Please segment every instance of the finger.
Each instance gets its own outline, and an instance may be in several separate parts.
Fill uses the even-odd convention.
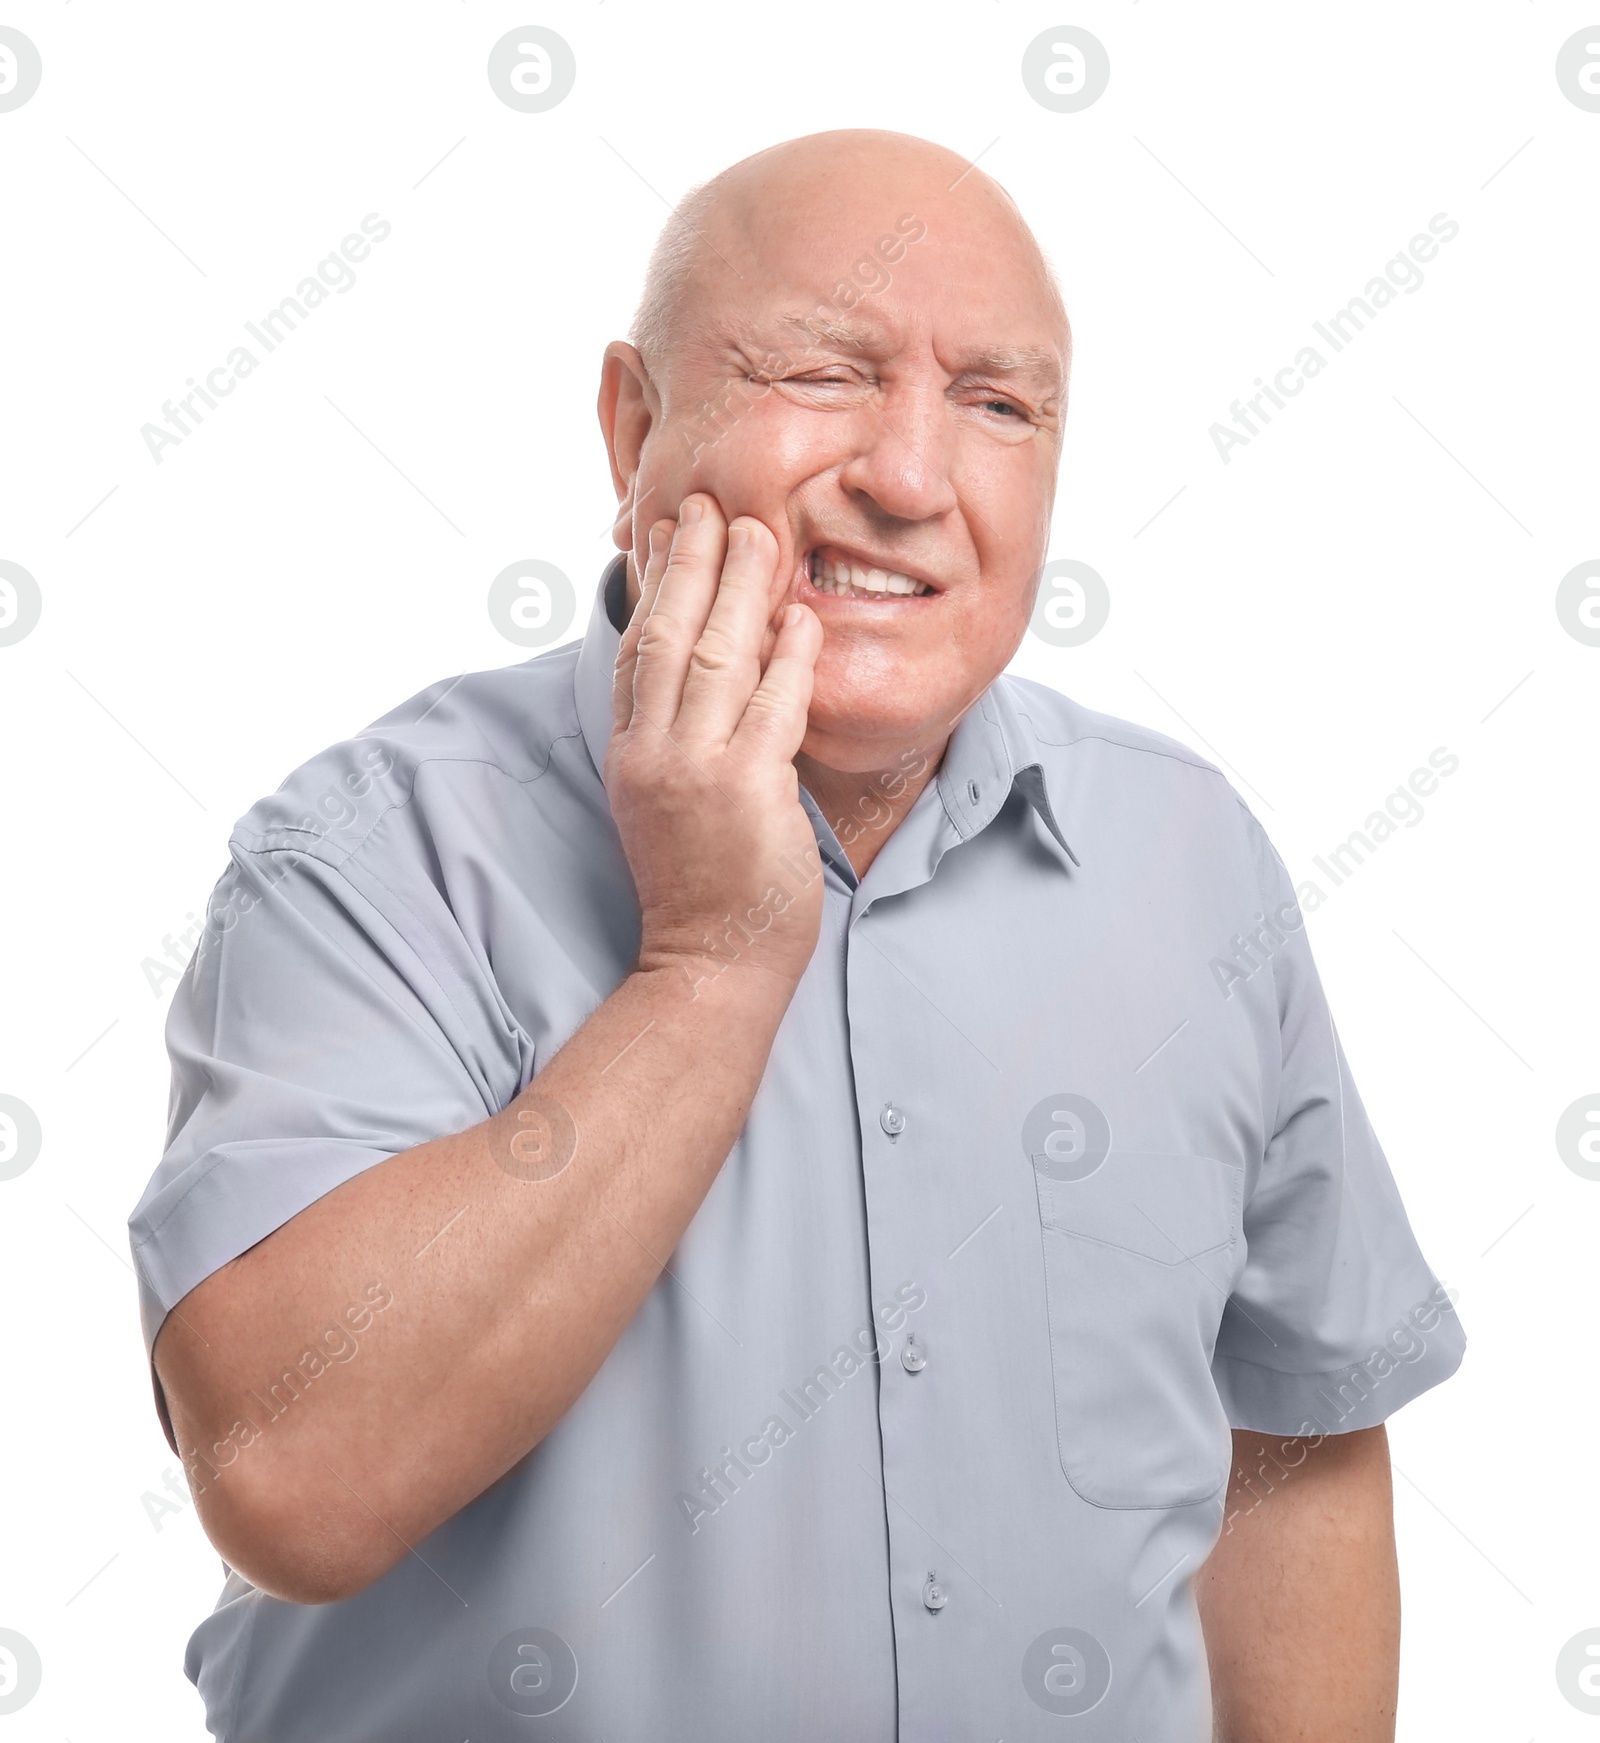
[[[679,526],[678,520],[664,516],[653,525],[646,571],[641,580],[640,596],[632,618],[642,625],[653,608]]]
[[[625,730],[630,722],[633,710],[633,676],[639,638],[643,623],[651,608],[664,571],[676,523],[668,518],[653,523],[647,535],[647,559],[640,582],[640,593],[629,622],[622,634],[613,678],[613,732]]]
[[[779,552],[778,542],[763,522],[743,515],[728,524],[726,559],[705,627],[691,651],[676,730],[683,737],[724,744],[732,737],[761,678],[761,649],[770,618],[770,598]]]
[[[802,746],[814,684],[814,670],[823,642],[822,625],[813,610],[794,602],[786,608],[766,671],[751,697],[731,743],[759,746],[763,752],[789,762]]]
[[[671,731],[676,722],[692,648],[704,629],[720,575],[725,549],[725,523],[719,506],[711,496],[699,492],[684,500],[663,572],[639,635],[633,671],[633,698],[636,711],[663,730]]]

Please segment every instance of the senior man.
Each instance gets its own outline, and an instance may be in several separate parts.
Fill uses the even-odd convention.
[[[1283,864],[1221,773],[1181,744],[1001,674],[1024,633],[1049,537],[1070,339],[1055,280],[1009,198],[951,152],[895,134],[846,131],[790,142],[736,165],[688,199],[658,245],[632,343],[607,349],[599,404],[618,500],[617,547],[581,646],[440,684],[307,765],[242,820],[169,1026],[177,1079],[169,1149],[131,1223],[159,1403],[228,1579],[187,1660],[217,1737],[238,1743],[519,1738],[873,1743],[1072,1736],[1101,1743],[1205,1743],[1251,1743],[1393,1737],[1400,1613],[1383,1419],[1458,1365],[1461,1327],[1420,1252],[1343,1060]]]

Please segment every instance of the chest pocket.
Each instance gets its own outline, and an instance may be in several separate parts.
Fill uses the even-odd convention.
[[[1208,1500],[1221,1489],[1231,1468],[1231,1430],[1209,1370],[1218,1328],[1236,1271],[1235,1253],[1241,1222],[1243,1166],[1200,1155],[1113,1151],[1093,1174],[1081,1180],[1059,1180],[1037,1170],[1059,1453],[1066,1478],[1083,1499],[1103,1508],[1167,1508]]]

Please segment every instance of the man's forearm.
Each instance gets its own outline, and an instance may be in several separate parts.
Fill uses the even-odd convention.
[[[1385,1430],[1378,1428],[1301,1440],[1237,1431],[1224,1532],[1196,1582],[1212,1676],[1216,1743],[1394,1743],[1398,1683],[1400,1600],[1392,1517],[1392,1492]]]
[[[368,1585],[535,1446],[582,1391],[638,1308],[714,1179],[744,1122],[792,988],[763,969],[708,961],[632,974],[499,1117],[381,1162],[328,1194],[191,1292],[162,1327],[155,1358],[204,1525],[223,1557],[260,1587],[300,1603],[331,1600]],[[392,1298],[350,1362],[336,1362],[276,1419],[266,1394],[308,1343],[376,1281]]]

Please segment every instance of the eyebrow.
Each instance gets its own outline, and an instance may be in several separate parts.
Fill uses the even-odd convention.
[[[1023,345],[989,347],[966,355],[956,377],[978,376],[1027,377],[1048,388],[1059,389],[1063,378],[1062,360],[1051,347]],[[776,326],[814,344],[820,342],[859,354],[871,351],[877,335],[859,323],[828,318],[816,313],[804,316],[790,314],[779,317]]]
[[[1022,376],[1034,378],[1044,385],[1059,387],[1062,377],[1061,361],[1053,349],[1035,346],[1001,346],[970,354],[960,375]]]

